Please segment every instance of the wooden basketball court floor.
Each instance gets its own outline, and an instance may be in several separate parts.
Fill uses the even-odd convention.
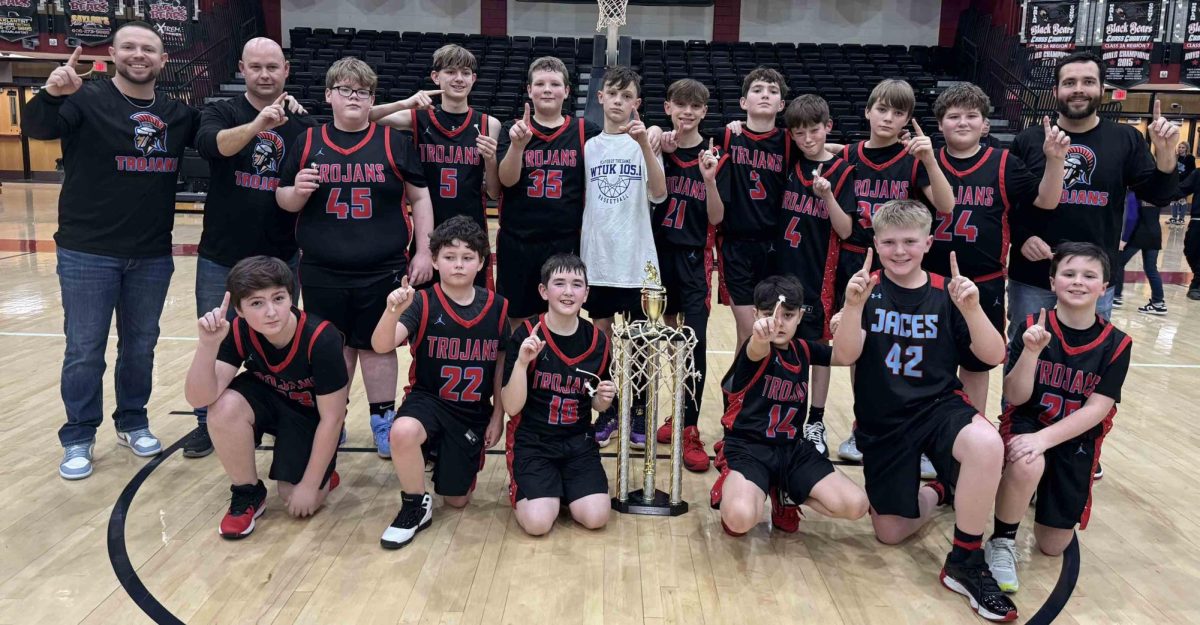
[[[399,507],[400,491],[390,463],[365,450],[340,453],[341,486],[313,519],[292,521],[273,492],[255,533],[243,542],[224,541],[214,531],[228,504],[228,483],[215,457],[193,460],[171,452],[143,479],[130,501],[131,484],[149,462],[118,447],[108,420],[99,431],[93,477],[75,483],[59,479],[57,429],[64,417],[57,389],[64,343],[53,247],[58,186],[9,183],[0,196],[0,584],[0,624],[215,623],[644,623],[648,624],[969,623],[978,621],[961,597],[941,587],[936,575],[950,541],[954,516],[944,509],[931,525],[900,547],[885,547],[873,539],[869,520],[834,523],[809,510],[799,534],[772,533],[765,521],[740,540],[726,536],[706,499],[716,472],[685,474],[684,487],[692,511],[673,519],[615,516],[603,531],[585,531],[563,516],[548,537],[529,538],[516,525],[507,502],[504,456],[489,455],[473,503],[463,511],[448,510],[435,498],[434,526],[396,553],[381,550],[377,539]],[[1149,287],[1133,283],[1113,321],[1134,337],[1134,359],[1115,426],[1102,452],[1106,477],[1095,486],[1092,524],[1080,536],[1078,581],[1057,623],[1200,623],[1200,548],[1197,411],[1200,401],[1200,302],[1188,302],[1180,285],[1167,285],[1168,317],[1137,314]],[[176,221],[176,270],[164,312],[149,408],[153,430],[168,447],[195,426],[181,389],[195,343],[193,284],[200,216],[180,215]],[[1057,583],[1072,578],[1060,559],[1033,554],[1030,512],[1019,539],[1021,590],[1015,597],[1025,623],[1051,597]],[[718,380],[731,361],[734,334],[728,309],[714,305],[702,431],[709,447],[719,432]],[[827,417],[833,446],[846,435],[852,407],[847,371],[835,371]],[[356,380],[348,422],[351,447],[370,448],[365,398]],[[1181,256],[1183,229],[1165,227],[1163,271],[1186,272]],[[110,344],[105,403],[109,412],[115,340]],[[991,417],[996,413],[1000,376],[993,374]],[[846,465],[839,469],[861,483],[861,468]],[[266,475],[270,452],[258,452],[260,474]],[[611,479],[616,461],[605,460]]]

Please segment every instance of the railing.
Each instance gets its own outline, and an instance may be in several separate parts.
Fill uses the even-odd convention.
[[[230,79],[236,71],[243,43],[264,30],[260,3],[241,0],[215,0],[210,10],[200,14],[199,20],[191,25],[191,45],[185,50],[174,52],[170,55],[158,82],[159,87],[178,99],[194,106],[202,106],[206,98],[218,91],[221,82]]]

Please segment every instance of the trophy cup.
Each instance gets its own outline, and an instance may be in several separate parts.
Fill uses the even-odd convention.
[[[656,269],[649,261],[645,269],[646,276],[641,293],[641,307],[647,319],[624,323],[618,314],[613,332],[614,376],[617,382],[619,399],[617,493],[612,499],[612,508],[623,513],[668,516],[680,515],[688,511],[688,503],[682,500],[682,447],[685,395],[699,376],[693,361],[693,350],[697,342],[693,329],[685,326],[673,327],[663,323],[667,299]],[[630,447],[631,413],[635,395],[641,393],[646,401],[645,427],[647,440],[641,467],[642,489],[630,492]],[[668,494],[657,490],[655,483],[657,468],[657,431],[659,423],[660,401],[664,395],[672,402],[672,431],[670,461],[671,476]]]

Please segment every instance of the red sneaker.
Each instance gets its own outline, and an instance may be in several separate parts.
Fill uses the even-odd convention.
[[[335,469],[332,473],[327,483],[328,489],[330,493],[336,489],[340,484],[340,477],[337,471]]]
[[[786,533],[794,533],[799,530],[799,526],[802,516],[799,506],[792,504],[784,504],[777,488],[770,488],[770,495],[772,507],[771,514],[773,527]]]
[[[689,470],[695,472],[705,472],[709,469],[710,460],[696,426],[691,426],[684,429],[683,448],[683,459],[685,467]]]
[[[229,510],[222,520],[219,527],[219,533],[223,538],[232,539],[241,539],[252,533],[255,527],[255,520],[264,513],[267,490],[260,479],[255,485],[237,485],[231,486],[231,501]]]
[[[671,442],[672,430],[672,418],[667,418],[657,431],[656,436],[657,442],[660,444],[668,444]]]

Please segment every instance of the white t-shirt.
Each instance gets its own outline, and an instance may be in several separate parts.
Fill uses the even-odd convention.
[[[587,264],[590,285],[630,288],[641,288],[645,280],[647,263],[652,264],[657,272],[659,268],[651,223],[651,206],[647,188],[648,176],[642,148],[629,135],[603,133],[588,140],[584,149],[587,180],[586,202],[583,217],[580,248],[582,260]],[[662,164],[660,156],[657,160],[661,168]],[[661,202],[666,198],[653,198]]]

